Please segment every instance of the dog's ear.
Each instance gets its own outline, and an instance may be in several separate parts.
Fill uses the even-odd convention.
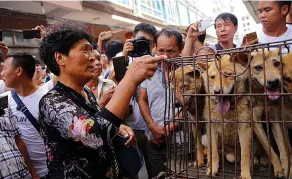
[[[244,66],[248,63],[248,53],[242,52],[238,52],[240,53],[233,53],[231,56],[230,61],[233,62],[239,63]]]
[[[284,54],[282,57],[283,62],[284,66],[285,64],[290,62],[291,60],[292,62],[292,53],[286,53],[288,54]]]
[[[193,70],[195,71],[191,71],[185,74],[189,76],[192,78],[196,77],[194,78],[200,78],[201,76],[201,72],[197,69]]]

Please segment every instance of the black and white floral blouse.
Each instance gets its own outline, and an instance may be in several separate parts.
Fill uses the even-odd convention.
[[[113,137],[117,134],[120,124],[120,120],[114,115],[106,109],[100,110],[93,95],[86,91],[89,97],[89,101],[87,101],[78,93],[72,89],[58,82],[54,88],[42,98],[39,105],[40,113],[40,117],[41,133],[45,140],[45,144],[47,149],[48,165],[49,172],[48,177],[56,179],[59,178],[65,179],[72,178],[91,178],[95,179],[112,178],[120,178],[120,173],[119,169],[111,142]]]

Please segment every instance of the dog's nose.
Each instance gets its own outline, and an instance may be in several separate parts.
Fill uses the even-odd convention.
[[[279,86],[280,82],[280,80],[278,79],[274,79],[276,80],[268,80],[267,82],[269,86],[270,87],[275,88]]]
[[[221,90],[219,89],[214,89],[214,94],[220,94]]]
[[[175,104],[175,108],[179,108],[182,107],[178,101],[176,101]]]

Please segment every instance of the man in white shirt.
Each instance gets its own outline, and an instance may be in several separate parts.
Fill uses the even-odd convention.
[[[33,120],[38,120],[39,114],[39,101],[54,85],[53,81],[49,81],[49,82],[39,87],[35,84],[34,84],[32,79],[35,71],[35,61],[33,57],[29,54],[19,52],[8,56],[4,63],[4,68],[2,73],[4,82],[5,82],[6,86],[15,89],[16,93],[27,108],[34,118]],[[45,150],[44,141],[37,130],[34,126],[26,116],[19,108],[13,97],[11,92],[6,92],[8,95],[8,102],[10,110],[10,117],[14,116],[17,121],[17,124],[20,130],[21,135],[20,136],[25,144],[28,151],[30,157],[37,172],[38,176],[43,177],[47,175],[48,171],[46,161],[46,154]]]
[[[260,1],[259,4],[258,9],[259,13],[259,17],[261,24],[256,30],[257,35],[259,44],[260,43],[268,43],[281,41],[288,40],[292,39],[292,30],[291,28],[287,28],[286,23],[286,16],[288,15],[291,4],[291,1]],[[245,38],[244,37],[242,45],[248,45],[248,41],[247,43]],[[292,46],[290,44],[290,51],[292,50]],[[285,53],[287,52],[282,52]]]

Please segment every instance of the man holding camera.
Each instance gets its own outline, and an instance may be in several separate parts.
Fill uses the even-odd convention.
[[[168,126],[164,127],[164,112],[166,107],[171,105],[172,101],[167,101],[168,104],[165,104],[165,99],[173,99],[168,96],[172,96],[172,92],[167,91],[167,97],[165,94],[165,87],[167,87],[169,79],[169,70],[168,66],[164,63],[159,63],[157,69],[155,73],[151,80],[146,80],[141,84],[139,92],[139,96],[138,101],[141,113],[146,123],[148,128],[147,132],[148,140],[147,146],[148,156],[148,163],[151,164],[148,169],[148,178],[152,178],[155,177],[166,170],[166,166],[164,164],[166,161],[166,144],[165,137],[171,133],[175,130],[175,126],[173,123],[169,123],[169,128]],[[183,48],[182,37],[180,33],[174,29],[169,28],[165,28],[158,32],[155,39],[156,41],[156,46],[157,56],[165,55],[169,58],[179,57],[182,49]],[[166,109],[167,113],[166,119],[171,119],[175,116],[172,116],[172,109],[170,106],[170,109]]]
[[[136,57],[146,55],[151,55],[151,51],[155,46],[154,42],[155,36],[157,32],[156,28],[152,24],[141,23],[136,25],[133,32],[134,38],[126,40],[123,49],[123,51],[117,54],[116,57],[125,56],[128,60],[130,64]],[[136,92],[132,98],[130,102],[129,116],[125,120],[125,124],[133,129],[135,134],[138,146],[141,154],[143,154],[146,167],[149,176],[149,165],[153,165],[150,163],[148,163],[147,154],[147,138],[145,134],[145,131],[147,127],[144,121],[139,108],[138,103],[138,94],[139,86]]]

